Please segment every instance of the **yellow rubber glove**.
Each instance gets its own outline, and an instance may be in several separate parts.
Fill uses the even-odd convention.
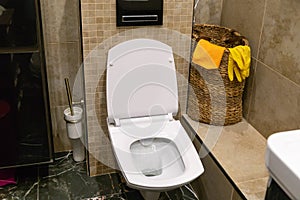
[[[233,48],[229,48],[228,50],[230,51],[228,63],[228,74],[230,81],[233,81],[235,75],[238,81],[241,82],[249,76],[250,72],[251,52],[250,47],[248,46],[244,46],[240,45]]]
[[[233,81],[234,77],[234,66],[235,64],[233,59],[231,55],[232,54],[229,54],[228,61],[228,76],[230,81]]]
[[[235,62],[235,61],[230,53],[228,63],[228,76],[231,82],[232,81],[234,80],[234,75],[240,83],[241,81],[242,83],[243,77],[243,76],[240,72],[240,70]]]
[[[243,82],[241,81],[243,80],[241,75],[240,72],[240,71],[237,66],[234,66],[234,70],[235,74],[236,77],[239,82]]]

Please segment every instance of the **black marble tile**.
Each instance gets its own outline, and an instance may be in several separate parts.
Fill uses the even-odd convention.
[[[144,199],[140,193],[138,192],[140,191],[135,190],[131,189],[133,190],[126,190],[128,191],[124,192],[126,197],[126,200],[142,200]]]
[[[188,184],[176,189],[165,192],[162,192],[160,196],[159,200],[198,200],[198,198],[194,192],[191,186]]]
[[[16,180],[17,184],[15,185],[7,185],[3,187],[0,187],[0,199],[37,199],[38,193],[38,168],[36,167],[24,167],[22,168],[18,168],[17,167],[15,177],[16,175]]]
[[[176,189],[166,192],[166,195],[170,198],[168,199],[176,200],[180,200],[184,199],[182,197],[183,195],[180,189],[178,189],[180,188]]]
[[[110,180],[111,178],[111,183],[113,190],[117,193],[122,191],[124,183],[121,181],[121,177],[122,175],[118,173],[111,173],[113,174],[109,174]]]
[[[170,200],[170,197],[169,196],[166,192],[162,192],[160,195],[159,200]]]
[[[125,180],[120,173],[115,173],[94,177],[90,177],[87,175],[86,164],[85,162],[74,162],[70,152],[56,154],[54,163],[37,167],[23,168],[18,169],[17,181],[17,185],[13,185],[0,188],[0,199],[24,199],[57,200],[136,200],[143,200],[143,198],[139,191],[128,187]],[[159,200],[197,200],[197,198],[194,194],[191,187],[187,186],[184,186],[180,188],[166,192],[161,193]]]
[[[57,161],[52,165],[48,167],[48,175],[41,177],[40,184],[40,197],[41,199],[53,197],[61,199],[75,199],[102,198],[103,196],[109,198],[119,198],[122,192],[120,185],[119,176],[116,174],[110,174],[101,176],[93,177],[88,177],[86,170],[86,162],[76,163],[71,159],[72,155],[70,154],[56,159]]]
[[[193,190],[192,186],[189,184],[187,185],[186,185],[180,188],[182,192],[183,196],[182,194],[184,200],[198,200],[198,198],[196,194]]]

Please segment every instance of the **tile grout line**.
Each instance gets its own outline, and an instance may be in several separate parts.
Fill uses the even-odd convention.
[[[246,181],[242,181],[235,183],[238,184],[242,184],[255,181],[262,180],[270,177],[269,176],[268,174],[267,176],[266,176],[259,178],[250,179]]]
[[[300,85],[287,77],[281,73],[265,63],[257,59],[255,59],[257,62],[266,67],[270,70],[278,75],[282,78],[288,81],[289,81],[297,87],[300,87]]]
[[[37,172],[38,177],[38,181],[37,184],[38,182],[37,187],[37,200],[39,200],[40,192],[39,193],[40,181],[40,168],[38,165],[38,171],[37,169],[38,174]]]
[[[262,41],[262,37],[265,23],[266,12],[267,8],[267,4],[268,0],[265,0],[264,10],[263,14],[261,27],[260,32],[258,47],[258,50],[256,56],[257,60],[259,58],[260,50]]]
[[[254,96],[252,90],[253,92],[254,88],[256,77],[255,75],[257,70],[258,64],[258,59],[254,57],[251,58],[255,61],[253,73],[253,77],[254,75],[250,88],[251,92],[250,99],[248,105],[249,106],[247,114],[247,121],[251,122],[250,121],[250,113],[251,113],[250,111],[252,104]]]
[[[24,199],[26,199],[27,195],[31,194],[30,193],[34,188],[34,187],[38,185],[38,182],[35,182],[29,189],[29,191],[28,189],[23,198]]]
[[[256,78],[255,75],[257,70],[260,51],[261,45],[262,36],[264,27],[266,11],[267,9],[267,1],[269,0],[265,0],[263,16],[261,26],[259,40],[257,52],[256,57],[257,58],[253,57],[251,58],[257,61],[256,62],[254,66],[253,76],[254,74],[253,80],[250,87],[251,89],[251,91],[253,91]],[[247,118],[250,122],[250,110],[254,97],[252,92],[250,97],[249,104],[249,109],[247,114]]]

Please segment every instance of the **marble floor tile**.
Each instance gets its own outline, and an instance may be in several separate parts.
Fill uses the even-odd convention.
[[[16,172],[17,181],[17,185],[9,185],[4,187],[0,187],[0,199],[6,200],[23,199],[36,200],[34,199],[45,200],[115,200],[143,200],[143,198],[139,192],[139,191],[129,188],[121,174],[115,173],[94,177],[90,177],[87,175],[86,164],[85,162],[74,162],[70,152],[56,154],[54,163],[47,165],[23,168],[17,168],[17,174]],[[198,199],[191,187],[187,185],[171,191],[161,193],[159,200],[196,200]]]
[[[37,199],[38,195],[38,168],[36,167],[27,167],[17,170],[16,175],[16,179],[17,183],[21,183],[17,185],[9,185],[5,187],[0,187],[0,199],[6,200],[17,199]]]

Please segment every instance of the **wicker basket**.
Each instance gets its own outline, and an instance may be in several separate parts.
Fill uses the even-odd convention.
[[[239,82],[235,79],[231,82],[228,77],[228,61],[229,51],[227,48],[224,52],[219,69],[206,69],[191,62],[189,85],[189,90],[187,114],[194,120],[215,125],[229,125],[242,121],[242,98],[245,81]],[[228,48],[231,48],[240,45],[249,45],[247,39],[234,30],[214,25],[201,24],[203,25],[194,25],[193,32],[193,49],[200,39],[205,39],[214,44]]]

